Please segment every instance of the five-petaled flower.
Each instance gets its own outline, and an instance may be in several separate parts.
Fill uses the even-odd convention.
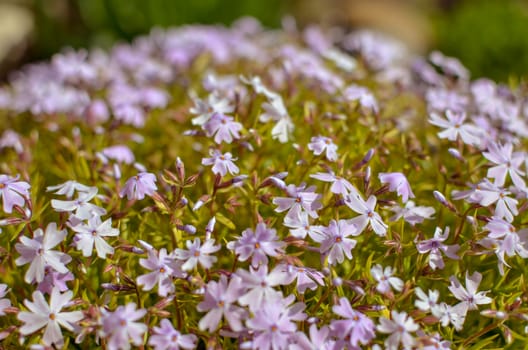
[[[70,331],[74,331],[74,325],[84,317],[82,311],[60,312],[69,303],[73,296],[73,291],[68,291],[61,294],[58,288],[53,288],[48,305],[43,295],[39,290],[32,293],[33,301],[25,300],[24,304],[30,311],[21,311],[16,317],[25,324],[18,331],[23,335],[28,335],[33,333],[40,329],[46,327],[41,341],[47,346],[51,346],[54,344],[59,347],[63,347],[63,336],[60,327],[65,328]]]

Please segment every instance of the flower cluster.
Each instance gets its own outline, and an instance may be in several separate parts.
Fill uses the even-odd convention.
[[[0,168],[0,266],[0,348],[167,349],[400,349],[497,348],[525,346],[528,315],[525,274],[528,252],[528,233],[523,218],[528,209],[526,138],[528,134],[528,96],[524,85],[505,86],[485,79],[473,81],[461,63],[436,51],[421,59],[407,53],[402,45],[377,33],[324,30],[317,27],[268,31],[253,19],[244,18],[230,28],[198,26],[159,30],[108,51],[66,51],[45,62],[25,67],[0,88],[0,117],[3,121]]]

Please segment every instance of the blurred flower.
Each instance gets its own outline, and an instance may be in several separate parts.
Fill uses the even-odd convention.
[[[239,168],[235,165],[233,161],[237,160],[237,158],[233,158],[231,153],[227,152],[223,154],[219,150],[213,149],[215,150],[210,150],[210,154],[211,158],[203,158],[201,164],[204,165],[213,165],[212,170],[214,174],[224,176],[229,172],[231,175],[238,174]]]
[[[389,191],[397,191],[397,194],[402,197],[403,204],[407,202],[409,198],[413,198],[415,197],[412,191],[409,183],[407,179],[404,174],[396,172],[392,173],[379,173],[378,176],[382,184],[389,184]]]
[[[145,172],[141,172],[138,174],[128,179],[125,184],[119,195],[122,199],[125,195],[128,200],[141,200],[146,196],[144,195],[152,196],[157,189],[156,183],[156,178],[154,174]]]
[[[141,322],[135,322],[145,315],[147,311],[144,309],[136,309],[136,303],[129,303],[124,306],[118,306],[116,310],[113,312],[108,311],[104,308],[101,309],[101,323],[102,327],[99,331],[99,335],[107,339],[107,350],[116,350],[121,349],[126,350],[130,349],[130,343],[136,346],[142,345],[144,333],[148,330],[148,326]]]
[[[339,299],[339,303],[332,307],[332,311],[336,314],[346,319],[344,320],[332,320],[330,326],[333,332],[341,339],[347,339],[349,344],[354,348],[359,347],[359,344],[364,345],[369,344],[371,340],[375,338],[375,325],[373,321],[363,314],[357,311],[352,308],[348,299],[343,297]]]
[[[339,194],[346,196],[350,194],[359,194],[358,190],[347,180],[343,178],[332,173],[326,173],[318,172],[318,173],[310,175],[310,177],[321,181],[328,182],[332,183],[330,190],[332,193]]]
[[[404,283],[401,279],[393,276],[393,272],[392,267],[388,266],[384,268],[381,265],[377,264],[372,267],[370,272],[372,276],[378,283],[376,287],[377,291],[383,294],[387,294],[391,289],[391,287],[400,292],[403,288]]]
[[[435,212],[434,208],[430,207],[421,206],[417,206],[413,201],[408,200],[403,208],[397,205],[395,205],[389,209],[395,213],[389,220],[393,222],[398,220],[403,217],[404,220],[413,226],[418,223],[422,223],[426,219],[431,219]]]
[[[445,130],[438,133],[439,138],[446,138],[451,141],[456,141],[459,136],[465,144],[476,146],[481,145],[481,130],[474,125],[469,123],[465,123],[466,116],[465,112],[447,110],[445,113],[447,120],[442,118],[437,114],[433,112],[430,116],[429,122],[434,125],[444,128]]]
[[[412,318],[408,316],[406,312],[398,312],[394,310],[391,313],[391,320],[384,317],[379,318],[380,324],[377,326],[377,330],[382,333],[386,333],[391,335],[385,340],[385,347],[389,350],[398,350],[400,343],[406,349],[411,349],[415,344],[415,340],[411,333],[416,332],[419,328],[418,324],[416,324]]]
[[[18,181],[19,176],[13,177],[6,175],[1,174],[0,177],[0,196],[2,197],[3,205],[3,209],[5,213],[12,213],[13,207],[16,205],[23,208],[25,203],[26,198],[30,198],[29,188],[30,190],[30,185],[26,182],[22,181]]]
[[[154,348],[154,350],[170,350],[189,349],[195,349],[197,344],[198,338],[193,334],[182,334],[172,326],[171,322],[167,319],[162,319],[159,327],[153,327],[153,335],[150,336],[148,344]]]
[[[246,310],[238,306],[234,305],[244,293],[245,288],[240,277],[234,275],[229,281],[225,275],[221,275],[219,282],[211,281],[206,285],[205,290],[204,300],[197,305],[197,310],[201,312],[209,312],[199,321],[199,328],[202,330],[207,330],[212,333],[217,329],[222,317],[226,319],[232,331],[239,331],[243,329],[242,322],[248,315]]]
[[[242,124],[234,121],[233,117],[227,116],[223,114],[218,113],[214,113],[209,119],[203,126],[203,128],[206,132],[209,137],[214,136],[214,140],[217,144],[221,144],[222,142],[231,143],[235,139],[241,138],[239,133],[242,129]]]
[[[6,298],[4,298],[7,294],[9,290],[8,291],[8,286],[5,284],[0,284],[0,316],[4,316],[5,315],[4,311],[6,308],[11,306],[11,302],[10,299]]]
[[[311,141],[308,145],[308,149],[314,152],[315,155],[320,155],[325,151],[326,158],[330,161],[336,161],[338,158],[337,151],[337,147],[330,138],[322,136],[311,137]]]

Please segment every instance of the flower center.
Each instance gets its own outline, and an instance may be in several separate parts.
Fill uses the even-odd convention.
[[[193,257],[199,257],[200,256],[200,252],[199,251],[195,251],[193,255],[195,256]]]
[[[92,230],[91,234],[93,234],[91,235],[95,237],[97,235],[97,231],[96,230]]]
[[[259,249],[261,247],[259,243],[258,242],[254,244],[254,248],[257,249]]]
[[[56,317],[54,313],[50,313],[49,315],[49,319],[53,321],[53,319],[54,321]]]
[[[123,327],[125,327],[127,323],[126,320],[120,320],[120,325]]]
[[[340,237],[336,237],[335,240],[336,243],[338,243],[342,242],[342,238]]]
[[[165,273],[166,271],[164,267],[161,267],[159,270],[160,273]]]
[[[271,328],[272,333],[273,332],[276,332],[278,329],[279,328],[275,325],[274,324]]]
[[[6,186],[4,183],[0,183],[0,189],[4,189]]]
[[[171,340],[173,343],[177,342],[178,338],[178,336],[177,335],[173,335],[171,338]]]
[[[374,214],[373,213],[372,211],[369,211],[367,214],[368,217],[371,218],[372,218]]]

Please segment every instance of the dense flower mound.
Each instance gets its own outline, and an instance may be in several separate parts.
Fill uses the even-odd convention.
[[[0,194],[2,203],[0,243],[0,348],[157,349],[376,349],[521,348],[528,339],[528,289],[525,279],[528,255],[526,153],[528,94],[525,85],[504,86],[485,79],[471,81],[467,70],[456,60],[435,52],[426,58],[414,57],[399,43],[370,32],[347,32],[310,27],[300,31],[289,21],[282,30],[264,30],[253,19],[243,19],[230,28],[193,26],[154,32],[129,44],[119,44],[110,51],[67,51],[13,74],[8,84],[0,88],[1,137]]]

